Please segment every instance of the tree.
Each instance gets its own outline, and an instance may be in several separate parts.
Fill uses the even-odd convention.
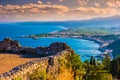
[[[113,78],[117,78],[120,79],[120,57],[117,57],[117,58],[111,61],[110,70],[111,74],[112,72]]]
[[[81,77],[79,75],[81,70],[83,69],[82,66],[82,62],[80,58],[80,56],[75,53],[73,53],[68,57],[68,61],[67,66],[70,68],[72,68],[72,71],[74,75],[74,79],[76,79],[77,76]]]
[[[110,71],[110,63],[111,65],[110,57],[107,53],[105,56],[106,57],[104,57],[102,62],[105,67],[106,70],[109,71]]]
[[[94,57],[92,56],[91,55],[90,64],[92,65],[96,65],[96,62]]]

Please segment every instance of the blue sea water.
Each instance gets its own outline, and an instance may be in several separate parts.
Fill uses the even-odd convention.
[[[29,24],[13,23],[3,23],[5,24],[0,24],[0,40],[2,40],[6,37],[9,37],[15,40],[18,40],[22,46],[36,47],[39,46],[48,46],[53,42],[64,42],[68,44],[73,50],[75,50],[76,53],[81,55],[82,62],[83,61],[87,59],[88,60],[91,58],[88,56],[97,55],[101,53],[98,49],[100,45],[92,41],[80,39],[66,38],[40,38],[37,40],[32,39],[28,38],[19,38],[19,36],[29,35],[32,34],[36,34],[45,33],[52,32],[65,29],[68,29],[60,25],[53,24],[49,25],[51,24]]]

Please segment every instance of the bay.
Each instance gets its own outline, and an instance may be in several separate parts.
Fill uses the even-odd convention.
[[[11,39],[18,40],[22,46],[30,47],[45,46],[49,46],[51,43],[56,42],[64,42],[68,44],[77,54],[80,54],[81,58],[82,61],[89,60],[90,58],[90,56],[95,56],[101,53],[98,49],[100,45],[96,43],[93,41],[85,40],[81,39],[67,38],[40,38],[37,40],[32,39],[28,38],[19,38],[19,36],[21,36],[35,34],[45,33],[57,31],[65,29],[67,29],[67,28],[61,25],[53,24],[49,25],[51,24],[33,24],[29,23],[31,24],[27,23],[29,24],[13,23],[3,23],[5,24],[0,24],[0,40],[2,40],[6,37],[10,37]]]

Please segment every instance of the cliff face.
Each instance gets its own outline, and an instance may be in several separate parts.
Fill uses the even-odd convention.
[[[60,59],[65,58],[72,53],[74,52],[64,43],[54,43],[52,44],[48,47],[44,47],[34,48],[36,49],[32,48],[33,50],[31,51],[36,52],[37,52],[36,50],[44,52],[52,53],[52,55],[47,55],[49,56],[44,57],[34,60],[28,62],[24,64],[22,64],[18,66],[17,66],[8,72],[4,73],[0,75],[0,80],[14,80],[16,78],[21,77],[22,79],[23,80],[30,80],[30,75],[35,72],[35,70],[39,68],[41,72],[42,71],[45,71],[48,76],[48,79],[51,80],[61,80],[63,79],[63,76],[59,76],[61,73],[60,70],[60,61],[58,60],[62,60]],[[0,44],[0,48],[1,50],[6,49],[3,51],[8,51],[12,50],[11,51],[17,48],[17,51],[15,52],[20,52],[18,51],[22,48],[24,48],[20,46],[18,42],[10,40],[11,39],[4,39],[4,41],[1,41]],[[27,53],[32,50],[29,48],[25,48],[26,51],[28,51]],[[64,72],[69,72],[69,70],[68,70]],[[9,47],[11,48],[7,49],[9,45]],[[64,74],[64,76],[68,76],[66,75]],[[58,79],[58,75],[59,77],[59,79]],[[72,75],[71,73],[70,75]]]

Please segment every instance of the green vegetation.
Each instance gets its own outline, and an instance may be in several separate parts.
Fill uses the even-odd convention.
[[[88,35],[92,36],[97,35],[111,35],[116,36],[112,34],[115,34],[110,30],[103,28],[87,28],[89,27],[85,28],[81,27],[82,28],[74,28],[66,30],[61,30],[57,32],[51,33],[46,33],[38,34],[34,34],[23,36],[20,37],[23,38],[30,38],[34,39],[44,37],[57,37],[70,36],[68,37],[73,36],[78,36],[87,37]]]
[[[74,74],[74,80],[97,80],[95,79],[100,80],[112,80],[112,75],[109,73],[108,68],[105,67],[108,67],[108,61],[106,64],[106,60],[105,62],[104,59],[102,64],[99,60],[95,60],[95,58],[93,57],[91,57],[90,62],[88,61],[83,62],[85,63],[81,62],[80,57],[80,56],[74,53],[72,54],[67,58],[68,62],[67,63],[67,67],[70,69],[71,68]],[[106,59],[107,61],[107,57],[105,57],[105,61]]]
[[[41,71],[41,69],[39,68],[35,70],[30,76],[30,80],[46,80],[47,78],[46,71]]]
[[[102,62],[105,67],[104,66],[105,70],[107,70],[109,73],[110,69],[110,65],[111,63],[110,58],[108,54],[107,55],[106,53],[105,58],[104,57]]]
[[[72,53],[69,57],[68,55],[68,59],[66,60],[68,60],[66,65],[68,69],[69,68],[70,69],[71,68],[74,75],[74,79],[82,79],[82,75],[81,74],[84,74],[83,70],[81,69],[83,69],[82,65],[83,67],[81,60],[80,61],[80,56],[74,53]],[[83,73],[82,73],[82,72],[83,72]]]
[[[120,35],[106,35],[102,36],[97,36],[100,38],[105,41],[110,40],[116,40],[120,39]]]
[[[95,59],[92,55],[91,57],[90,62],[91,65],[96,65]]]
[[[57,73],[62,73],[66,67],[66,65],[67,61],[66,61],[65,57],[62,57],[62,58],[58,60],[60,64],[59,72]]]
[[[86,62],[85,60],[84,65],[86,72],[84,79],[87,80],[97,80],[95,79],[100,80],[112,80],[112,77],[110,73],[105,69],[106,65],[103,64],[103,61],[102,64],[99,60],[95,60],[95,58],[93,57],[91,57],[89,64],[87,60]],[[106,77],[106,75],[107,75],[107,76]]]
[[[75,28],[70,30],[72,31],[79,34],[86,34],[93,35],[100,34],[98,35],[107,34],[114,34],[110,32],[112,31],[104,28],[90,28],[92,27],[88,28],[89,27],[85,28],[81,27],[82,28]]]
[[[117,57],[117,58],[111,61],[111,66],[110,64],[111,69],[110,69],[114,79],[116,79],[116,78],[120,80],[120,57]]]
[[[120,40],[117,40],[115,41],[106,47],[113,50],[113,57],[115,58],[120,55],[119,52],[120,54]]]
[[[17,77],[13,80],[23,80],[22,77]]]
[[[73,52],[73,54],[72,52],[69,56],[68,54],[67,57],[62,57],[62,58],[58,60],[60,64],[60,66],[58,74],[61,74],[66,69],[70,70],[73,75],[74,80],[112,80],[113,78],[116,79],[120,79],[120,57],[117,58],[111,61],[110,62],[110,58],[107,54],[103,59],[102,62],[98,60],[96,60],[92,55],[90,61],[87,60],[84,62],[81,61],[80,56]],[[46,80],[47,78],[47,73],[44,71],[42,71],[38,68],[35,72],[30,75],[30,80]]]

